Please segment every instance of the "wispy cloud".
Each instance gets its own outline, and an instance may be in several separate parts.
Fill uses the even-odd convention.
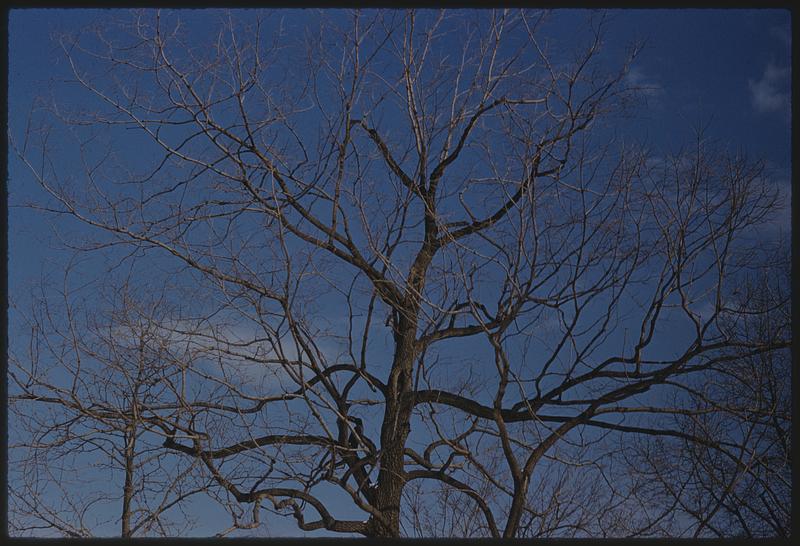
[[[789,23],[775,26],[769,29],[769,33],[783,43],[784,45],[789,46],[791,45],[791,29]]]
[[[761,79],[757,81],[748,80],[753,107],[759,112],[764,113],[775,112],[788,114],[790,110],[790,90],[789,86],[791,71],[788,66],[777,66],[772,62],[768,62]]]
[[[632,67],[625,76],[625,82],[628,88],[636,90],[649,100],[660,97],[664,91],[661,85],[646,74],[642,68],[638,67]]]

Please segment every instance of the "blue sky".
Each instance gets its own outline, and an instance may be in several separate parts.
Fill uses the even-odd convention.
[[[652,124],[648,124],[648,135],[657,146],[674,146],[684,140],[692,124],[711,122],[711,134],[773,162],[776,167],[785,169],[789,167],[790,93],[790,20],[788,11],[748,10],[654,10],[650,11],[622,11],[612,23],[612,35],[635,34],[647,40],[636,75],[645,82],[654,84],[658,90],[649,113]]]
[[[749,156],[765,158],[770,176],[787,200],[785,214],[776,221],[780,229],[789,229],[790,163],[791,32],[790,12],[777,10],[611,10],[608,22],[605,47],[614,59],[632,42],[644,40],[645,46],[629,76],[631,83],[648,87],[647,105],[631,117],[619,121],[616,131],[626,140],[645,141],[656,155],[672,153],[691,139],[694,126],[708,125],[707,135],[732,150],[744,150]],[[75,31],[95,19],[107,18],[109,10],[12,10],[9,19],[9,133],[17,141],[23,137],[27,117],[36,96],[52,90],[68,103],[73,98],[58,81],[68,76],[68,68],[50,35],[62,31]],[[9,150],[9,292],[20,306],[25,307],[28,289],[44,274],[58,273],[67,253],[53,251],[59,220],[19,206],[42,195],[20,161]],[[574,10],[557,10],[545,29],[558,40],[569,40],[576,25]],[[302,27],[310,12],[286,11],[287,25]],[[206,12],[195,11],[191,15],[201,33]],[[289,531],[294,527],[290,521],[274,532]],[[15,323],[13,312],[9,324],[13,330]]]
[[[708,124],[707,134],[734,150],[740,149],[755,157],[766,159],[775,181],[789,194],[790,167],[790,55],[791,45],[790,12],[785,10],[611,10],[606,45],[609,51],[620,51],[632,42],[644,40],[645,46],[631,73],[634,82],[649,88],[647,107],[623,125],[626,138],[645,140],[654,150],[673,151],[690,139],[694,126]],[[52,81],[67,76],[67,70],[58,45],[50,39],[54,32],[78,29],[95,19],[107,16],[112,11],[96,10],[19,9],[9,12],[9,134],[21,136],[34,98],[48,88]],[[41,216],[13,207],[37,192],[18,160],[10,152],[9,161],[9,290],[13,293],[18,285],[38,273],[45,258],[41,238],[46,236]],[[550,22],[554,35],[568,36],[575,23],[575,10],[556,10],[556,16]],[[308,12],[289,11],[291,22],[300,27]],[[193,10],[192,14],[202,20],[204,11]]]

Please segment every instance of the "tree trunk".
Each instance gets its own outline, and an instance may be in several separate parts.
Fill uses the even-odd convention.
[[[396,344],[394,359],[389,381],[385,412],[381,430],[381,453],[379,459],[380,466],[374,504],[383,516],[384,523],[372,516],[369,521],[370,536],[379,537],[400,537],[400,507],[402,491],[405,484],[404,459],[405,442],[410,431],[410,419],[412,406],[407,394],[412,387],[411,381],[413,365],[416,354],[415,344],[416,328],[416,318],[401,313],[398,323],[398,331],[395,336]]]
[[[128,538],[132,536],[131,524],[132,500],[134,492],[134,464],[135,442],[136,437],[135,430],[132,426],[125,439],[126,442],[124,454],[125,464],[125,480],[123,490],[123,502],[121,520],[121,537]]]

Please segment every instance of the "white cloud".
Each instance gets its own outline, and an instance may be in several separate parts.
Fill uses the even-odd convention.
[[[791,29],[789,23],[784,25],[779,25],[772,27],[769,31],[771,35],[781,41],[784,45],[789,46],[791,45]]]
[[[663,94],[663,87],[658,83],[650,79],[640,67],[632,67],[625,76],[625,81],[628,87],[636,90],[649,99],[658,97]]]
[[[221,379],[225,376],[234,377],[251,382],[279,378],[285,379],[286,371],[278,361],[281,359],[256,325],[242,322],[226,322],[210,323],[206,321],[199,322],[181,319],[165,319],[160,322],[147,325],[156,339],[152,339],[151,343],[160,343],[174,354],[186,358],[198,371]],[[113,336],[116,343],[124,347],[134,347],[138,346],[140,333],[136,328],[129,325],[117,325],[112,328]],[[291,339],[285,339],[282,344],[285,352],[282,357],[291,361],[297,359],[297,352]]]
[[[790,86],[789,86],[791,71],[789,67],[780,67],[769,61],[762,77],[759,81],[748,80],[752,103],[756,111],[763,113],[778,112],[788,114],[790,110]]]

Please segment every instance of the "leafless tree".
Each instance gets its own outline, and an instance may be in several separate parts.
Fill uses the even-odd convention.
[[[232,523],[219,534],[260,526],[263,511],[294,517],[298,528],[372,536],[460,535],[497,537],[662,535],[712,527],[711,511],[734,512],[742,504],[731,479],[769,494],[750,462],[757,453],[707,429],[724,407],[686,402],[693,386],[748,366],[763,370],[790,345],[786,319],[765,323],[769,336],[730,327],[739,312],[727,303],[748,270],[772,263],[751,235],[776,206],[763,166],[706,141],[702,135],[684,150],[659,157],[613,137],[613,120],[635,110],[637,91],[626,76],[636,48],[612,70],[600,58],[604,17],[592,16],[566,49],[545,40],[546,13],[507,11],[379,11],[308,15],[305,37],[275,16],[223,15],[216,30],[181,24],[182,13],[142,12],[121,23],[61,38],[77,98],[47,103],[13,145],[48,197],[37,206],[82,231],[68,244],[108,258],[136,287],[109,281],[116,304],[101,325],[37,320],[33,339],[62,338],[70,350],[53,349],[48,360],[67,370],[71,385],[48,379],[32,354],[12,360],[15,414],[31,421],[48,404],[81,423],[125,471],[122,502],[145,505],[139,517],[122,508],[123,535],[158,524],[168,505],[178,509],[186,496],[199,491],[228,509]],[[631,437],[669,441],[698,465],[742,469],[720,476],[708,470],[718,502],[696,514],[704,523],[678,521],[673,508],[694,502],[678,476],[662,473],[669,495],[654,488],[643,459],[629,472]],[[26,447],[64,465],[88,440],[61,422],[44,446],[29,438]],[[162,504],[145,486],[129,491],[130,478],[152,474],[164,485]],[[60,509],[41,515],[50,527],[81,535],[92,529],[62,526]],[[174,308],[140,295],[163,283]],[[772,459],[760,458],[759,469],[780,473]],[[745,426],[757,418],[738,412]],[[63,430],[70,441],[55,447]],[[36,421],[32,438],[45,429]]]
[[[682,412],[675,415],[676,425],[693,437],[702,438],[702,443],[678,438],[668,442],[645,439],[630,447],[636,469],[644,474],[651,487],[671,498],[674,509],[696,524],[685,527],[690,536],[789,537],[791,525],[791,422],[790,355],[788,349],[734,359],[722,366],[714,366],[712,375],[685,387]],[[775,263],[774,269],[741,285],[735,298],[728,303],[731,313],[726,316],[726,328],[738,330],[740,336],[764,343],[776,337],[788,337],[790,324],[788,258]]]
[[[119,504],[117,534],[126,537],[151,534],[167,536],[185,531],[193,520],[185,514],[169,519],[168,512],[180,512],[183,501],[208,488],[207,479],[198,475],[196,461],[171,461],[162,448],[163,438],[150,432],[153,426],[146,411],[170,402],[173,389],[185,388],[185,369],[197,356],[186,343],[182,348],[167,336],[163,327],[164,295],[148,303],[133,299],[125,286],[115,287],[103,316],[97,316],[90,307],[76,298],[64,281],[60,291],[45,292],[26,321],[31,333],[27,352],[11,355],[9,377],[19,390],[11,401],[12,435],[20,440],[11,443],[12,458],[10,469],[15,487],[10,488],[14,530],[21,534],[46,528],[71,537],[84,537],[111,532],[112,521],[98,520],[95,510],[105,503]],[[33,412],[30,403],[39,406]]]

